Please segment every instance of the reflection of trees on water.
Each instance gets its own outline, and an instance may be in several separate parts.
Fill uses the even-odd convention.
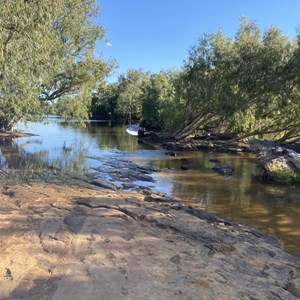
[[[200,207],[224,217],[247,225],[254,226],[264,231],[275,235],[286,243],[289,247],[300,250],[300,220],[299,216],[300,210],[300,186],[284,186],[260,182],[255,176],[257,172],[255,161],[252,157],[243,157],[221,154],[212,154],[204,152],[200,153],[186,154],[190,162],[190,171],[184,171],[180,170],[180,157],[169,157],[153,162],[156,167],[165,170],[167,178],[172,181],[173,195],[180,197],[188,204],[199,205]],[[222,176],[212,171],[213,164],[209,162],[209,158],[218,158],[223,162],[230,165],[234,168],[234,176],[230,177]]]
[[[39,153],[27,153],[25,149],[21,147],[16,143],[14,139],[5,138],[0,140],[1,160],[1,168],[10,170],[13,172],[22,172],[23,174],[28,173],[28,175],[33,173],[34,170],[42,170],[47,168],[48,166],[46,162],[47,154],[47,150]]]
[[[226,204],[227,208],[231,205],[242,207],[249,205],[249,197],[245,197],[245,191],[252,185],[253,175],[255,172],[255,166],[249,162],[247,158],[242,159],[238,157],[238,159],[223,155],[216,156],[218,155],[207,152],[193,152],[195,153],[182,154],[178,157],[169,157],[153,162],[154,165],[159,168],[169,170],[170,176],[173,176],[174,185],[173,192],[174,194],[184,198],[192,198],[194,204],[197,204],[197,201],[208,204],[212,202],[211,199],[213,198],[215,202],[221,203],[223,200]],[[234,168],[234,176],[230,177],[221,176],[212,170],[214,164],[208,161],[209,159],[217,157],[224,163],[228,164]],[[180,168],[181,164],[180,157],[185,157],[189,159],[189,171],[182,171]]]
[[[50,174],[54,172],[59,172],[77,174],[81,174],[87,171],[86,160],[87,151],[82,143],[80,143],[70,149],[63,146],[58,150],[57,157],[53,159],[49,159],[49,155],[50,151],[48,150],[39,151],[34,153],[30,153],[26,151],[26,146],[35,143],[41,143],[37,140],[32,140],[20,145],[13,139],[4,138],[6,139],[0,139],[0,144],[1,156],[0,165],[1,169],[9,170],[10,175],[14,175],[17,174],[25,178],[40,174]]]
[[[65,173],[80,175],[88,172],[89,169],[87,165],[86,158],[88,154],[88,150],[85,146],[83,142],[80,142],[72,147],[68,147],[68,148],[63,145],[60,150],[60,152],[57,158],[53,159],[51,162],[51,168],[62,171]]]
[[[30,144],[41,143],[41,148],[37,145],[36,149],[43,148],[44,140],[40,138],[28,138],[24,144],[20,144],[18,140],[16,142],[10,139],[2,140],[2,155],[1,166],[7,169],[21,171],[24,173],[27,169],[27,173],[40,172],[62,171],[68,173],[82,174],[88,171],[86,159],[88,155],[88,149],[91,144],[97,149],[98,144],[99,151],[104,150],[111,150],[115,149],[122,150],[131,150],[144,149],[145,147],[138,144],[136,137],[131,136],[125,132],[126,127],[122,123],[106,122],[88,122],[84,128],[75,122],[58,122],[50,119],[45,128],[45,132],[52,130],[51,123],[55,124],[54,130],[58,137],[58,141],[62,141],[62,137],[66,136],[65,140],[61,145],[57,145],[58,142],[53,139],[53,143],[46,142],[47,148],[40,151],[35,149],[33,154],[25,150]],[[32,123],[36,126],[40,126],[39,131],[43,124],[37,123]],[[72,139],[73,132],[77,139],[75,140]],[[57,127],[62,129],[62,131],[57,130]]]
[[[126,128],[125,124],[108,121],[106,122],[88,122],[85,127],[77,126],[76,123],[70,123],[60,122],[60,126],[66,127],[71,126],[75,126],[77,131],[79,131],[84,135],[90,138],[91,137],[96,138],[98,146],[100,150],[105,149],[117,149],[123,151],[127,150],[132,151],[142,149],[154,149],[148,146],[139,144],[136,137],[131,135],[126,132]]]

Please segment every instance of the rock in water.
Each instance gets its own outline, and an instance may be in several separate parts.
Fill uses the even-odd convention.
[[[102,188],[114,190],[114,191],[117,190],[117,186],[116,186],[112,183],[108,181],[104,180],[96,179],[94,179],[89,181],[90,184],[95,185]]]
[[[165,151],[165,155],[176,157],[177,156],[176,152],[170,151],[166,152]]]
[[[184,170],[188,170],[189,168],[189,160],[186,158],[182,158],[181,161],[181,169]]]
[[[216,164],[220,164],[222,162],[218,159],[209,159],[209,162],[216,163]]]
[[[272,181],[279,183],[291,183],[300,182],[300,154],[292,150],[281,147],[275,144],[266,143],[265,141],[252,140],[250,144],[252,149],[257,155],[258,160],[257,164],[261,172],[261,176],[263,180]]]
[[[231,176],[233,173],[233,168],[231,166],[224,164],[217,164],[217,165],[213,167],[213,170],[220,174],[221,175],[227,175]]]

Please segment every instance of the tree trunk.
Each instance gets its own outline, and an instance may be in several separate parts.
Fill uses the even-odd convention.
[[[203,116],[201,115],[196,117],[193,120],[180,131],[175,135],[175,139],[177,140],[181,140],[185,138],[194,132],[198,129],[200,124],[199,123],[203,124],[205,121],[204,119],[203,121]]]
[[[227,141],[228,144],[235,142],[236,142],[243,139],[248,138],[255,135],[261,135],[274,133],[278,133],[283,132],[289,130],[289,127],[285,127],[287,128],[275,129],[264,129],[251,132],[237,137]],[[285,139],[280,139],[281,141],[282,142],[287,139],[287,138]]]
[[[183,122],[180,126],[173,134],[174,138],[175,137],[186,127],[191,123],[193,122],[194,118],[190,118],[192,119],[189,119]]]
[[[18,121],[19,120],[15,117],[12,117],[7,114],[4,114],[6,115],[0,117],[0,132],[13,132],[14,128],[16,125]]]

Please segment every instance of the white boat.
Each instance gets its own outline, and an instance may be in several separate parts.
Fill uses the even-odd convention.
[[[136,124],[131,124],[127,127],[126,132],[129,133],[129,134],[134,136],[138,136],[138,131],[143,129],[140,125],[139,123],[134,123]]]

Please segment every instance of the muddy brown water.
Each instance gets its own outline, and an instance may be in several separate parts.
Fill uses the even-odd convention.
[[[58,118],[52,117],[43,122],[35,123],[20,124],[19,128],[35,134],[37,136],[16,139],[12,141],[8,140],[0,141],[1,156],[0,161],[1,168],[12,174],[17,174],[21,173],[23,177],[34,177],[36,173],[46,173],[54,169],[77,175],[92,172],[96,168],[103,168],[102,177],[109,179],[109,169],[104,162],[125,159],[141,164],[148,164],[159,168],[161,172],[152,174],[156,183],[137,182],[137,184],[150,187],[180,198],[187,204],[194,205],[227,219],[258,228],[263,231],[277,236],[283,243],[286,249],[300,252],[300,186],[284,186],[262,183],[256,177],[257,173],[254,155],[232,155],[219,153],[205,152],[178,153],[176,157],[166,156],[165,151],[152,148],[138,143],[136,137],[128,135],[125,125],[106,121],[88,122],[85,128],[78,127],[76,122],[70,123],[61,122]],[[214,157],[234,168],[233,176],[220,176],[211,169],[215,165],[208,161]],[[185,171],[181,170],[181,158],[189,159],[190,169]]]

